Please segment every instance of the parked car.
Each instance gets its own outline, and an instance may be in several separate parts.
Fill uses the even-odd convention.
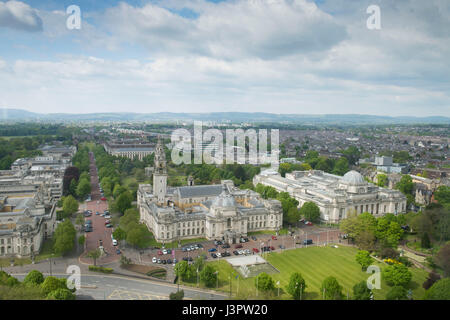
[[[171,249],[167,249],[167,254],[171,254],[172,252],[172,250]]]
[[[162,264],[166,264],[167,262],[164,258],[162,261]]]
[[[308,245],[313,244],[313,240],[311,239],[306,239],[308,240],[303,240],[303,245]]]
[[[207,252],[214,252],[218,250],[215,248],[211,248],[207,250],[209,251]]]
[[[108,214],[103,217],[106,219],[111,219],[111,216]]]
[[[251,239],[255,241],[258,239],[254,236],[252,236]]]
[[[116,252],[116,254],[121,254],[121,253],[120,249],[117,249]]]
[[[211,253],[211,255],[213,258],[217,258],[217,255],[215,253]]]
[[[117,246],[117,244],[118,244],[116,239],[114,239],[112,240],[113,246]]]
[[[172,264],[172,260],[171,259],[167,259],[167,264]]]
[[[201,244],[197,244],[198,248],[203,248],[203,245]]]
[[[216,256],[217,254],[217,257],[221,258],[220,257],[222,256],[220,252],[217,252]]]
[[[279,245],[280,250],[281,249],[285,249],[285,246],[281,245]]]
[[[235,255],[239,255],[239,252],[235,250],[236,251],[233,251],[234,256]]]
[[[187,261],[188,261],[188,257],[183,257],[182,260]]]
[[[188,261],[193,261],[193,258],[192,257],[188,257]]]
[[[157,261],[158,264],[161,264],[161,259],[158,258]]]
[[[111,228],[114,226],[111,224],[106,224],[106,228]]]
[[[163,253],[160,249],[158,252],[158,255],[163,255]]]
[[[277,237],[272,235],[271,239],[272,237],[272,240],[277,240]]]
[[[186,252],[187,250],[187,248],[186,247],[182,247],[182,252]]]
[[[165,249],[163,249],[162,252],[163,255],[166,255],[167,254],[167,250]]]
[[[106,201],[107,199],[104,197],[101,198],[102,201]]]
[[[230,248],[230,245],[229,244],[226,244],[222,245],[222,248]]]
[[[272,250],[272,251],[276,249],[272,246],[270,246],[270,250]]]
[[[236,244],[235,247],[236,249],[244,247],[241,245],[243,244]]]
[[[253,248],[252,251],[256,253],[259,253],[259,249],[255,248]]]
[[[111,221],[110,220],[106,220],[105,223],[105,225],[110,223]]]
[[[100,214],[97,210],[96,215],[100,215]]]
[[[174,258],[173,262],[175,265],[178,261],[176,258]]]
[[[155,257],[152,258],[152,263],[157,263],[157,258]]]

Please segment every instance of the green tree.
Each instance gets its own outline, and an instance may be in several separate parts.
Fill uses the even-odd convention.
[[[414,182],[413,184],[411,176],[407,175],[403,175],[399,182],[395,185],[396,189],[400,190],[403,194],[407,195],[412,193],[414,186]]]
[[[47,276],[44,281],[41,285],[42,289],[46,296],[51,292],[56,290],[59,289],[67,289],[67,287],[64,282],[57,278],[53,276]],[[64,279],[63,279],[64,281],[66,280]]]
[[[347,158],[347,159],[350,165],[355,165],[358,160],[359,160],[361,153],[358,148],[354,146],[350,146],[341,153]]]
[[[408,299],[407,294],[408,296],[407,290],[402,286],[394,286],[387,292],[386,296],[386,300],[406,300]]]
[[[305,290],[307,286],[306,285],[305,281],[301,274],[297,272],[291,274],[289,282],[287,287],[286,288],[287,292],[291,295],[294,300],[298,300],[303,299]]]
[[[179,261],[175,266],[174,270],[176,275],[182,279],[180,280],[186,281],[192,278],[195,274],[192,267],[188,263],[187,261]]]
[[[380,187],[386,187],[388,184],[388,179],[387,175],[383,174],[378,174],[377,177],[377,185]]]
[[[428,234],[428,232],[427,234],[426,232],[422,234],[421,241],[421,247],[424,248],[429,248],[431,247],[431,243],[430,238]]]
[[[313,202],[305,202],[300,209],[300,215],[304,217],[307,220],[313,222],[319,222],[320,220],[320,210],[318,206]]]
[[[344,296],[342,292],[343,289],[335,277],[329,276],[322,283],[321,289],[322,297],[326,300],[342,300]]]
[[[407,286],[410,282],[412,278],[412,274],[411,273],[405,265],[401,264],[395,264],[385,267],[382,271],[382,275],[384,280],[391,286]]]
[[[24,279],[23,282],[25,284],[39,285],[44,282],[44,277],[42,273],[40,271],[36,270],[31,270]]]
[[[73,249],[76,235],[76,231],[71,221],[68,219],[60,223],[59,223],[54,233],[53,239],[54,239],[53,249],[55,253],[63,255],[69,252]]]
[[[199,272],[200,281],[205,284],[206,287],[211,287],[215,286],[217,279],[217,275],[216,271],[213,266],[212,266],[208,264]]]
[[[450,243],[447,243],[445,246],[441,247],[441,248],[438,252],[435,258],[436,264],[443,270],[445,277],[450,277]]]
[[[87,257],[92,258],[94,262],[94,266],[96,266],[96,262],[99,257],[100,259],[101,253],[100,249],[97,248],[97,249],[91,251],[87,253]]]
[[[82,235],[78,237],[78,243],[80,246],[84,246],[85,242],[86,239],[84,235]]]
[[[450,278],[444,278],[440,280],[439,280],[432,285],[430,289],[428,289],[425,293],[424,299],[427,300],[450,300]]]
[[[63,209],[64,213],[68,214],[72,214],[78,211],[78,203],[76,199],[72,196],[70,195],[66,197],[65,196],[63,203]]]
[[[129,191],[126,188],[120,185],[115,185],[113,193],[114,199],[116,199],[123,193]]]
[[[116,201],[116,206],[118,211],[123,214],[127,209],[131,208],[132,204],[132,196],[130,192],[128,191],[126,191],[119,195]]]
[[[288,209],[286,220],[289,224],[294,225],[298,222],[301,216],[300,211],[297,207],[292,207]]]
[[[342,176],[349,171],[349,163],[347,158],[343,157],[342,157],[338,159],[335,164],[332,173],[338,175]]]
[[[372,295],[372,291],[368,288],[366,281],[361,281],[353,286],[353,300],[370,300]]]
[[[146,226],[143,224],[137,224],[127,231],[127,235],[126,240],[129,244],[138,248],[145,248],[149,246],[150,244],[151,238],[151,234],[148,230]]]
[[[372,264],[373,260],[373,258],[371,257],[369,252],[364,250],[361,250],[357,252],[356,256],[356,260],[361,266],[363,271],[367,270],[368,267]]]
[[[88,194],[90,194],[91,190],[91,185],[90,181],[86,179],[83,179],[79,181],[76,191],[76,193],[80,200],[81,199],[85,199]]]
[[[121,241],[119,240],[125,240],[127,235],[125,231],[119,227],[114,230],[113,235],[114,239]]]
[[[77,181],[74,179],[72,179],[69,186],[69,195],[74,196],[75,198],[76,194],[77,186]]]
[[[275,289],[275,285],[274,281],[271,276],[264,272],[261,272],[255,279],[255,285],[258,289],[260,291],[268,292],[273,290]]]
[[[437,200],[439,204],[443,205],[444,206],[449,206],[450,204],[450,187],[448,186],[441,186],[437,188],[434,194],[435,200]]]

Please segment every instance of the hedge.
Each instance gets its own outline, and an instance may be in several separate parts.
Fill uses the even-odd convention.
[[[97,266],[91,266],[93,265],[89,266],[89,271],[94,271],[106,273],[112,273],[113,271],[113,269],[112,268],[108,268]]]

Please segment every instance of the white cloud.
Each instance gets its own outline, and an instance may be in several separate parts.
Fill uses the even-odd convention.
[[[8,1],[6,2],[0,2],[0,27],[6,27],[14,29],[29,31],[42,31],[42,21],[35,9],[24,3],[19,1]]]

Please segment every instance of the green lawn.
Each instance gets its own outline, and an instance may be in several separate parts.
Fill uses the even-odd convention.
[[[250,236],[265,234],[276,235],[276,231],[270,230],[264,230],[262,231],[248,232],[247,235]],[[289,233],[287,232],[290,231],[286,228],[283,228],[279,230],[279,234],[281,235],[285,235]]]
[[[307,286],[305,299],[321,299],[319,292],[322,281],[328,276],[335,276],[344,289],[345,296],[348,290],[351,299],[353,291],[352,289],[355,284],[368,278],[369,274],[363,272],[355,260],[356,249],[352,247],[342,247],[337,248],[329,247],[314,247],[284,251],[283,253],[271,253],[267,255],[267,260],[281,272],[271,275],[276,282],[280,280],[280,299],[290,299],[290,297],[284,290],[288,283],[290,275],[294,272],[300,272],[304,278]],[[257,298],[253,278],[244,279],[240,277],[238,281],[236,278],[237,273],[225,260],[209,262],[219,271],[219,291],[229,292],[230,288],[230,282],[229,277],[231,277],[233,295],[237,295],[237,287],[239,281],[239,293],[238,298],[249,299],[262,298],[261,293]],[[424,291],[421,284],[426,280],[427,274],[424,270],[414,268],[410,268],[413,275],[412,281],[409,286],[413,291],[413,295],[414,299],[422,299]],[[383,300],[390,287],[382,280],[380,290],[374,290],[374,296],[376,300]],[[386,267],[385,263],[374,263],[381,267]],[[276,293],[270,298],[277,298]],[[196,285],[194,282],[187,285]]]

